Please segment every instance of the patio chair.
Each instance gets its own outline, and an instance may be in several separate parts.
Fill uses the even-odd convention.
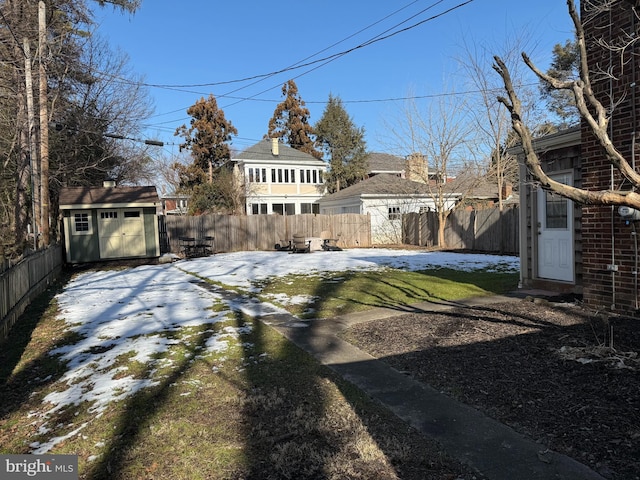
[[[183,254],[185,258],[190,258],[196,256],[196,241],[194,237],[190,237],[181,236],[179,239],[180,250],[182,254]]]
[[[292,241],[290,240],[287,241],[281,240],[280,243],[276,243],[273,248],[278,251],[288,251],[292,250]]]
[[[341,251],[342,249],[337,246],[338,239],[332,238],[330,231],[322,231],[320,235],[322,243],[321,244],[322,249],[326,251]]]
[[[305,236],[300,234],[294,234],[292,242],[292,248],[291,253],[310,253],[311,249],[310,250],[311,244],[311,240],[307,240]]]
[[[199,249],[199,253],[203,255],[210,255],[215,253],[214,242],[214,236],[204,236],[200,241],[198,245]]]

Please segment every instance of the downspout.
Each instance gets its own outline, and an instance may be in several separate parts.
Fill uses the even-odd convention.
[[[632,94],[632,130],[631,155],[632,167],[635,172],[636,168],[636,146],[637,124],[636,84],[635,42],[634,44],[631,59],[632,81],[630,85]],[[635,302],[635,310],[638,310],[639,304],[638,281],[638,250],[637,231],[634,223],[632,223],[633,226],[632,233],[634,241],[634,270],[633,270]],[[631,19],[631,34],[634,35],[636,30],[635,19],[636,13],[634,7]],[[635,185],[632,185],[632,190],[635,190]]]
[[[612,297],[611,310],[614,311],[616,306],[616,295],[615,242],[615,231],[614,226],[616,211],[615,206],[612,205],[610,209],[611,230],[610,234],[611,238],[611,263],[612,267],[611,271],[612,281]],[[615,107],[613,99],[613,79],[609,77],[609,86],[610,112],[613,112]],[[610,165],[610,187],[613,192],[615,190],[614,177],[614,166]],[[609,12],[609,40],[611,41],[613,37],[612,20],[612,10],[610,7]],[[609,126],[609,136],[612,142],[613,140],[613,119],[610,117]],[[611,49],[609,51],[609,65],[613,66],[613,55]]]
[[[632,235],[634,242],[634,268],[632,273],[634,278],[635,304],[635,310],[637,311],[639,307],[638,290],[638,247],[637,232],[634,220],[631,222],[632,230]]]

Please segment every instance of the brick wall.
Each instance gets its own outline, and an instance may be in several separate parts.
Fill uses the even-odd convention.
[[[635,83],[640,81],[640,60],[634,60],[635,52],[627,50],[622,59],[619,53],[602,48],[596,41],[604,39],[615,42],[637,28],[638,20],[634,19],[630,1],[618,0],[607,10],[593,17],[592,12],[582,10],[581,14],[587,39],[588,60],[595,94],[605,107],[611,107],[613,112],[609,128],[610,137],[616,147],[631,163],[633,138],[638,128],[640,113],[640,92],[636,92]],[[634,227],[640,227],[626,222],[618,215],[616,207],[584,206],[582,210],[582,227],[583,291],[585,303],[592,307],[631,312],[638,309],[638,296],[636,268],[637,262]],[[627,190],[631,188],[611,166],[588,126],[583,121],[581,154],[582,160],[582,186],[588,190]],[[605,78],[596,71],[602,67],[610,69],[613,78]],[[617,267],[618,271],[611,271],[611,266]]]

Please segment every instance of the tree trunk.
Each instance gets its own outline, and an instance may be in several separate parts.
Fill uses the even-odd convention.
[[[446,247],[445,236],[446,216],[443,211],[438,211],[438,241],[437,243],[438,247],[442,248]]]
[[[49,150],[48,117],[47,77],[43,59],[46,46],[46,30],[45,7],[44,2],[39,1],[39,75],[40,137],[40,176],[41,222],[42,244],[47,247],[50,243],[50,227],[49,223],[50,209],[49,176]]]

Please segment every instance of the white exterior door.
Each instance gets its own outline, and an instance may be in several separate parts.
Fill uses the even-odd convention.
[[[545,279],[574,282],[574,250],[573,227],[573,201],[539,188],[537,198],[538,221],[537,226],[538,241],[537,256],[538,277]],[[572,176],[568,173],[550,176],[555,180],[568,185],[572,185]]]
[[[145,254],[144,228],[142,210],[118,209],[108,210],[100,210],[98,213],[98,232],[101,258],[119,258],[133,256],[141,256]]]

